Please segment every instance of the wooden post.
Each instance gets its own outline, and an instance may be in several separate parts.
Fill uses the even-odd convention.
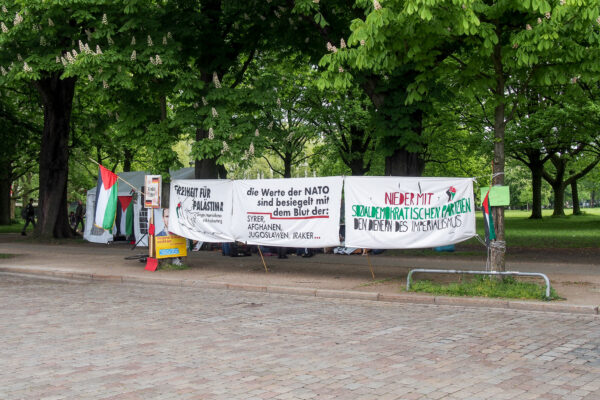
[[[260,248],[260,245],[256,246],[258,247],[259,253],[261,257],[265,270],[266,274],[267,273],[269,272],[264,259],[262,252]]]
[[[374,273],[370,260],[368,253],[368,251],[366,254],[368,263],[369,265],[370,270],[372,275],[372,279],[375,280],[375,276]]]
[[[149,253],[149,257],[154,258],[155,258],[154,238],[154,234],[148,234],[149,239],[148,244]],[[154,226],[154,210],[155,209],[151,208],[146,209],[151,213],[150,220],[150,226]]]

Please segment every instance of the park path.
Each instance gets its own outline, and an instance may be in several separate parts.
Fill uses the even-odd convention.
[[[120,244],[105,245],[88,243],[50,244],[39,244],[29,241],[17,241],[4,239],[0,243],[0,253],[16,254],[14,258],[0,259],[0,267],[16,267],[34,272],[39,271],[60,271],[91,275],[137,277],[225,283],[235,285],[278,286],[392,294],[404,291],[407,271],[414,268],[461,269],[483,269],[485,265],[485,254],[478,256],[461,256],[457,254],[446,254],[424,257],[401,255],[391,256],[384,254],[368,257],[319,254],[311,258],[291,256],[282,261],[274,257],[265,257],[270,272],[266,274],[259,255],[234,258],[221,256],[219,252],[212,251],[191,252],[187,261],[191,268],[183,271],[145,271],[142,264],[134,260],[125,260],[126,256],[146,252],[144,248],[131,251],[128,245]],[[541,256],[542,261],[531,260],[531,255],[527,261],[507,261],[507,270],[547,273],[553,286],[566,300],[554,303],[563,304],[599,306],[600,302],[600,262],[595,258],[580,258],[570,262],[561,259],[555,262]],[[375,277],[373,281],[369,266],[370,261]],[[446,275],[445,279],[457,279]]]

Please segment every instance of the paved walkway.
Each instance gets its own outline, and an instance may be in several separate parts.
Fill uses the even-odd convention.
[[[40,280],[0,273],[0,394],[1,399],[221,399],[225,400],[278,399],[380,399],[600,399],[600,319],[595,316],[500,309],[472,308],[334,299],[324,299],[268,293],[146,285],[116,285],[109,282]],[[71,262],[74,255],[57,248]],[[95,261],[101,266],[108,260],[99,256]]]
[[[142,248],[131,251],[127,245],[104,245],[85,243],[73,243],[57,245],[46,245],[23,241],[11,241],[4,238],[0,243],[0,253],[16,254],[13,258],[0,259],[0,271],[23,272],[122,281],[168,283],[181,286],[196,286],[303,294],[322,297],[339,297],[426,303],[476,305],[590,313],[598,313],[597,307],[600,303],[600,265],[588,263],[551,262],[545,261],[507,262],[507,270],[512,270],[547,273],[553,286],[567,300],[548,302],[525,302],[500,300],[436,297],[405,292],[406,274],[412,268],[482,269],[485,264],[484,253],[481,257],[450,254],[431,257],[397,256],[379,255],[366,257],[318,254],[310,259],[292,256],[282,261],[274,257],[265,257],[270,273],[265,272],[259,256],[233,258],[221,256],[219,252],[191,252],[187,262],[192,268],[181,271],[164,271],[148,272],[143,269],[144,265],[135,260],[125,260],[126,256],[145,252]],[[369,261],[375,275],[374,281],[370,271]],[[457,279],[446,275],[446,279]]]

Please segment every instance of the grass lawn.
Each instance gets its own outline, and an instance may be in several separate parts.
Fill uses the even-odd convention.
[[[578,216],[571,215],[572,210],[566,210],[567,216],[563,217],[551,217],[552,210],[543,210],[543,220],[529,220],[530,211],[521,211],[509,210],[505,211],[506,235],[507,246],[512,247],[547,248],[571,248],[600,247],[600,208],[583,209],[584,215]],[[0,233],[19,233],[23,226],[22,222],[6,226],[0,226]],[[477,232],[483,239],[484,235],[483,219],[480,211],[477,211]],[[412,250],[416,254],[437,254],[432,250]],[[471,239],[464,244],[482,245],[475,239]],[[28,235],[32,233],[32,227],[28,227]]]
[[[539,248],[569,248],[600,247],[600,208],[583,209],[584,215],[578,216],[570,214],[573,210],[566,210],[567,216],[563,217],[551,217],[552,210],[543,210],[543,220],[529,220],[530,212],[524,211],[506,210],[505,215],[505,229],[507,246]],[[481,212],[477,212],[477,232],[483,239],[484,235],[483,221]],[[469,243],[478,243],[473,238]]]
[[[466,279],[457,283],[442,284],[426,280],[420,281],[415,281],[411,286],[411,291],[430,293],[435,295],[452,296],[474,296],[494,298],[528,299],[547,300],[554,300],[560,298],[552,287],[549,299],[545,297],[545,286],[534,283],[517,281],[511,277],[506,277],[502,280],[488,277],[476,277],[472,279]]]
[[[15,223],[17,224],[5,225],[0,225],[0,233],[20,233],[23,227],[23,223]],[[33,229],[34,228],[30,225],[28,228],[27,233],[31,233]]]

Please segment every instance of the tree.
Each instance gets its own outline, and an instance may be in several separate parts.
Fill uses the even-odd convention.
[[[193,150],[197,178],[215,178],[226,174],[223,164],[227,162],[225,154],[236,154],[244,144],[246,153],[250,148],[251,138],[257,126],[252,124],[250,120],[239,120],[239,114],[260,103],[260,95],[249,86],[240,87],[248,70],[258,53],[267,50],[271,51],[289,46],[289,38],[297,35],[297,22],[287,1],[267,1],[252,0],[245,2],[230,2],[218,0],[199,1],[175,0],[167,3],[168,17],[162,22],[170,27],[180,47],[178,54],[180,64],[177,69],[175,113],[179,124],[194,142]],[[243,107],[240,113],[236,107]],[[226,149],[222,142],[228,143]]]
[[[11,223],[12,213],[12,201],[18,196],[25,197],[38,188],[28,188],[24,190],[18,190],[17,181],[34,170],[37,154],[39,150],[39,143],[36,138],[41,130],[38,103],[30,100],[36,98],[36,93],[30,90],[22,92],[10,87],[0,88],[0,135],[2,146],[0,150],[0,225],[7,225]]]
[[[593,2],[582,9],[580,3],[562,1],[552,6],[544,0],[536,0],[525,2],[487,1],[477,0],[451,3],[442,0],[430,2],[397,0],[384,2],[385,8],[376,0],[371,11],[364,20],[354,20],[352,27],[353,32],[348,41],[349,49],[324,59],[330,76],[344,73],[344,62],[354,68],[371,70],[380,74],[404,68],[414,75],[408,82],[406,104],[420,101],[428,96],[431,82],[449,81],[464,94],[482,98],[481,104],[491,111],[492,130],[489,138],[494,148],[493,171],[493,185],[504,185],[505,154],[504,149],[506,125],[511,122],[518,107],[521,93],[532,83],[549,85],[553,78],[565,83],[580,70],[577,63],[597,56],[598,48],[589,46],[597,35],[594,9],[599,2]],[[504,269],[504,208],[498,207],[493,209],[498,239],[492,249],[492,265],[495,270]],[[340,76],[334,78],[342,84],[350,78]],[[595,68],[587,64],[589,73]]]
[[[599,139],[597,129],[598,110],[594,100],[574,80],[573,83],[548,87],[529,88],[524,104],[517,113],[515,124],[507,130],[508,148],[511,156],[524,164],[531,170],[533,191],[532,219],[541,218],[541,191],[542,179],[546,179],[553,187],[555,198],[554,204],[555,210],[554,215],[564,215],[564,189],[575,182],[594,167],[595,161],[591,158],[588,164],[575,168],[568,166],[581,157],[581,152],[594,153]],[[572,179],[564,175],[570,170]],[[550,160],[551,167],[545,167]],[[563,179],[570,179],[568,184]],[[573,193],[577,196],[576,188]]]
[[[572,149],[570,148],[565,148],[563,153],[558,152],[551,155],[550,160],[553,166],[553,173],[547,169],[544,170],[543,178],[549,183],[553,190],[554,198],[553,204],[554,208],[553,216],[564,216],[565,189],[571,185],[573,198],[573,203],[577,202],[577,206],[574,210],[574,214],[580,214],[578,210],[579,202],[578,193],[576,184],[578,180],[594,169],[594,168],[600,161],[600,149],[594,148],[592,157],[589,157],[585,162],[581,159],[587,146],[585,145],[580,145]],[[577,169],[573,166],[568,170],[567,165],[573,161],[578,159],[582,165]]]
[[[71,237],[74,232],[69,226],[67,212],[68,148],[73,99],[79,70],[74,66],[78,57],[87,58],[87,67],[95,67],[94,73],[88,73],[92,79],[96,78],[106,87],[111,77],[113,81],[126,81],[129,76],[118,68],[103,70],[102,63],[115,58],[118,52],[113,50],[112,54],[105,56],[100,47],[114,42],[110,35],[122,34],[142,24],[142,16],[149,17],[158,6],[152,1],[121,1],[104,4],[89,0],[69,0],[58,3],[39,0],[16,0],[2,6],[0,44],[3,50],[0,56],[1,81],[33,86],[39,94],[44,110],[44,126],[42,131],[39,159],[39,195],[40,211],[36,234],[43,237]],[[132,16],[135,11],[144,13]]]

